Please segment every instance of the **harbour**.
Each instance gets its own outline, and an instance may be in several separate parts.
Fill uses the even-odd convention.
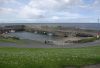
[[[0,30],[1,35],[5,36],[6,37],[18,37],[20,39],[25,39],[38,41],[46,44],[55,45],[65,45],[74,43],[74,44],[82,42],[86,40],[89,40],[86,42],[94,41],[98,39],[100,35],[99,30],[98,31],[99,27],[96,31],[96,29],[92,29],[84,28],[84,30],[82,26],[82,28],[77,27],[73,26],[75,27],[69,26],[70,27],[66,26],[65,28],[65,26],[58,25],[60,26],[54,26],[48,25],[44,24],[46,25],[34,24],[36,25],[29,24],[25,25],[27,24],[18,24],[20,25],[16,24],[11,24],[3,26],[2,26]],[[69,23],[65,24],[67,25]],[[95,38],[96,37],[98,38]]]

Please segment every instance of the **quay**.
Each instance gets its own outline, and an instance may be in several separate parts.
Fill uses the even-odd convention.
[[[85,37],[90,37],[97,36],[98,32],[98,30],[90,30],[77,28],[71,27],[55,27],[41,26],[33,26],[29,25],[27,26],[26,26],[25,30],[31,32],[42,34],[50,35],[54,36],[67,37],[76,37],[80,36]]]
[[[24,31],[25,26],[23,25],[12,25],[8,26],[0,27],[0,34],[12,32],[23,31]]]

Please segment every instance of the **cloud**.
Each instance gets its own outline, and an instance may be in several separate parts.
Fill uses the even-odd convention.
[[[15,10],[10,8],[0,8],[0,14],[7,14],[15,12]]]
[[[0,3],[6,3],[15,2],[17,0],[0,0]]]
[[[54,9],[53,10],[66,9],[70,7],[70,8],[76,6],[82,5],[82,0],[31,0],[28,5],[33,8],[45,9],[49,9],[47,10],[52,9],[50,10]]]
[[[95,16],[100,14],[100,0],[95,0],[92,2],[87,3],[87,1],[85,0],[27,0],[29,1],[23,0],[0,0],[0,3],[4,4],[3,5],[0,9],[0,14],[2,14],[2,13],[6,15],[6,14],[10,14],[8,15],[12,14],[12,15],[16,14],[17,16],[17,18],[22,19],[32,19],[41,20],[39,19],[48,20],[46,19],[53,20],[63,20],[61,21],[66,20],[67,22],[68,18],[70,20],[75,19],[79,20],[77,19],[82,18],[81,20],[86,17],[87,18],[92,17],[90,16],[95,17],[97,17]],[[92,0],[88,0],[90,1]]]
[[[5,7],[14,8],[18,8],[24,4],[22,3],[18,0],[0,0],[0,7]]]
[[[42,14],[45,12],[39,9],[30,7],[31,6],[25,6],[21,11],[20,13],[19,11],[19,16],[22,18],[39,18],[44,16]]]
[[[66,2],[64,3],[69,3],[70,0],[63,0]]]
[[[73,5],[77,5],[79,3],[80,5],[81,1],[79,0],[31,0],[28,4],[23,7],[21,7],[21,11],[19,12],[19,16],[22,18],[43,18],[51,16],[50,15],[50,14],[54,16],[54,14],[59,13],[65,14],[64,17],[65,15],[69,16],[73,16],[76,14],[74,13],[70,13],[68,10],[71,8],[72,8]],[[61,11],[66,11],[64,13]],[[71,14],[75,14],[73,15]],[[57,16],[56,14],[55,16]]]
[[[52,19],[53,19],[57,20],[61,18],[58,16],[53,16]]]

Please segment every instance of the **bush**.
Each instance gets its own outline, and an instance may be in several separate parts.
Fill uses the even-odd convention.
[[[1,37],[0,38],[1,39],[9,39],[20,40],[20,38],[13,36],[4,36],[6,37],[3,36]]]
[[[93,35],[89,34],[80,33],[76,34],[76,37],[93,37]]]
[[[96,40],[99,40],[100,38],[92,37],[93,38],[81,39],[83,40],[78,40],[78,43],[81,43],[92,42]]]
[[[16,37],[11,37],[11,38],[16,40],[20,40],[20,38]]]

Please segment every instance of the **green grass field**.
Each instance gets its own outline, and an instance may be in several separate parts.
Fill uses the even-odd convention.
[[[22,44],[25,42],[23,40],[19,40],[8,38],[10,39],[0,39],[0,43],[1,42],[7,43],[5,42],[11,43]]]
[[[0,47],[0,68],[64,68],[68,66],[73,66],[79,68],[81,66],[87,65],[89,64],[93,64],[100,63],[100,47],[93,47],[83,48],[79,48],[73,49],[75,48],[58,49],[50,48],[52,49],[42,49],[36,48],[38,49],[34,48],[8,48]]]

